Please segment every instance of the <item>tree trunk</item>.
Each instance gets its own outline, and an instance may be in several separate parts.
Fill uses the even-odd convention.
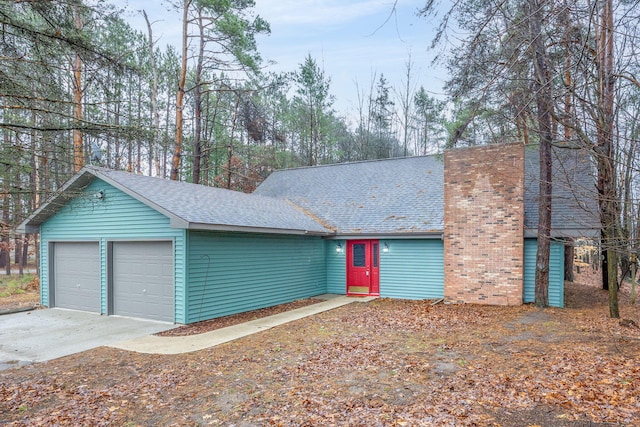
[[[601,231],[600,244],[600,266],[602,282],[602,286],[603,290],[609,290],[608,262],[608,251],[606,242],[607,240],[605,232],[603,228]],[[601,206],[601,211],[605,208]]]
[[[11,188],[11,183],[9,167],[5,167],[6,173],[4,179],[4,193],[7,195],[3,198],[2,215],[2,220],[7,226],[11,224],[10,213],[10,199],[9,192]],[[0,245],[0,266],[4,266],[7,276],[11,276],[11,264],[10,249],[11,243],[9,235],[2,236],[2,239]]]
[[[17,264],[19,271],[19,276],[21,277],[24,275],[22,259],[21,260],[22,252],[22,237],[16,237],[15,240],[15,252],[14,250],[15,258],[15,264]]]
[[[153,121],[153,127],[152,138],[150,142],[149,155],[149,175],[152,176],[152,170],[155,165],[156,176],[160,176],[159,154],[158,139],[159,135],[160,119],[157,99],[158,89],[158,79],[159,81],[157,66],[155,59],[153,35],[151,25],[145,10],[142,11],[142,12],[146,22],[148,31],[148,44],[150,59],[152,75],[151,102]]]
[[[615,90],[614,55],[613,7],[612,0],[604,0],[602,4],[600,27],[596,39],[598,69],[598,110],[601,118],[597,123],[597,145],[596,150],[598,173],[598,187],[604,245],[606,252],[605,257],[607,261],[606,271],[603,263],[603,274],[607,273],[607,282],[609,293],[609,299],[610,317],[619,318],[617,275],[617,246],[618,204],[615,173],[615,149],[613,139],[614,115],[613,111]]]
[[[203,67],[205,43],[204,24],[202,14],[202,10],[198,10],[198,14],[199,42],[199,49],[196,69],[194,93],[195,124],[194,141],[193,166],[193,176],[192,180],[194,184],[199,184],[201,171],[202,157],[202,147],[201,143],[202,133],[202,97],[201,82]]]
[[[187,68],[188,26],[188,11],[192,0],[184,0],[182,24],[183,25],[182,38],[182,52],[181,67],[178,80],[178,84],[176,100],[176,131],[174,151],[170,176],[170,180],[178,180],[182,153],[183,135],[183,115],[185,88]]]
[[[570,238],[566,240],[564,247],[564,281],[574,282],[574,258],[575,252],[574,239]]]
[[[74,116],[73,142],[74,164],[74,171],[78,172],[84,165],[83,134],[81,129],[83,116],[82,99],[83,94],[82,83],[82,59],[76,52],[73,64],[73,94]],[[82,30],[83,24],[77,5],[74,9],[74,17],[77,30]]]
[[[141,174],[141,170],[142,158],[141,160],[142,152],[142,138],[138,137],[136,139],[136,152],[135,171],[137,174]],[[137,123],[143,123],[141,118],[142,114],[142,83],[139,78],[138,81],[139,85],[137,90],[138,94],[137,101]],[[149,159],[150,162],[150,156]]]
[[[534,91],[536,99],[538,125],[540,145],[540,159],[539,164],[540,172],[539,195],[539,219],[537,235],[538,250],[536,260],[535,283],[535,304],[539,307],[548,307],[548,299],[551,218],[552,168],[551,144],[553,135],[552,131],[551,112],[553,102],[551,94],[549,79],[548,59],[541,29],[543,17],[542,6],[538,0],[529,0],[529,6],[528,17],[535,72]]]
[[[28,256],[29,240],[29,236],[27,233],[24,237],[23,242],[23,248],[21,260],[21,266],[26,267],[28,263]]]
[[[234,111],[232,121],[232,125],[230,134],[230,138],[228,146],[227,172],[227,184],[226,188],[231,190],[232,184],[232,180],[233,174],[232,170],[233,164],[232,160],[233,158],[233,150],[234,136],[235,132],[239,106],[240,100],[237,96]]]

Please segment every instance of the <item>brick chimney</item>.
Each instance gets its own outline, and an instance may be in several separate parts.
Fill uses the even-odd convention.
[[[444,293],[446,301],[498,305],[519,305],[523,303],[524,263],[524,146],[520,144],[502,144],[447,150],[444,155]]]

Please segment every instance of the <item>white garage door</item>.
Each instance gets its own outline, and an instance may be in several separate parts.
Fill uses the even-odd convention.
[[[172,242],[113,242],[112,247],[112,314],[174,322],[174,275]]]
[[[51,294],[53,301],[50,301],[50,305],[60,307],[99,313],[101,308],[100,256],[98,242],[58,242],[53,244],[53,293]]]

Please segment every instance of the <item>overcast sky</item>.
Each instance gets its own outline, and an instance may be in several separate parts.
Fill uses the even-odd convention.
[[[424,5],[425,0],[398,0],[393,13],[394,0],[255,0],[257,13],[271,24],[271,35],[258,37],[258,48],[264,60],[275,62],[266,69],[273,71],[296,71],[308,53],[325,69],[325,74],[331,78],[331,92],[336,98],[335,107],[340,113],[355,115],[357,100],[356,80],[361,88],[367,88],[374,73],[378,76],[383,73],[391,85],[399,89],[404,79],[405,65],[410,53],[414,64],[415,83],[423,86],[437,96],[441,91],[445,74],[441,68],[432,68],[431,63],[435,53],[427,48],[432,38],[435,23],[417,16],[417,10]],[[155,38],[160,38],[159,44],[171,43],[179,47],[181,29],[180,14],[169,7],[166,1],[148,0],[119,0],[113,2],[119,5],[126,5],[129,12],[126,17],[133,27],[146,31],[144,21],[138,10],[145,9],[151,21],[158,21],[153,25]]]

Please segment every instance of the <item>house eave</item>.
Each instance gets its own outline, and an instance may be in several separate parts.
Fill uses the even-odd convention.
[[[591,229],[586,229],[582,228],[578,229],[560,228],[555,228],[551,230],[550,237],[554,239],[571,238],[578,239],[576,238],[595,239],[599,238],[600,234],[600,230],[595,228]],[[537,238],[537,229],[533,228],[526,228],[524,231],[524,238]]]
[[[379,232],[357,233],[342,233],[338,232],[335,234],[325,238],[331,240],[343,239],[342,240],[365,239],[369,240],[380,239],[443,239],[443,230],[435,230],[433,231],[407,232]]]
[[[21,233],[39,233],[41,225],[58,212],[68,201],[72,199],[94,180],[96,176],[93,172],[85,169],[84,172],[69,180],[51,196],[19,225],[16,230]]]
[[[325,232],[312,230],[294,229],[288,229],[264,227],[231,225],[223,224],[188,223],[184,226],[176,227],[174,228],[184,228],[189,230],[200,231],[234,232],[248,233],[269,234],[295,235],[312,236],[326,236],[331,234],[329,231]],[[172,222],[172,227],[174,227],[174,223]]]
[[[22,234],[36,234],[40,233],[40,225],[33,225],[22,223],[16,229],[17,233]]]

